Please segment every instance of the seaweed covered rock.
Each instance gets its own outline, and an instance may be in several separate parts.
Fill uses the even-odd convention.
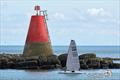
[[[43,56],[31,57],[27,58],[26,56],[25,63],[25,64],[29,64],[27,66],[28,70],[29,68],[33,68],[34,70],[34,68],[41,69],[50,69],[57,68],[57,65],[59,65],[59,61],[56,55],[51,55],[53,56],[47,56],[49,57]],[[25,67],[26,69],[26,66]]]
[[[109,68],[110,68],[110,65],[114,63],[112,62],[114,61],[106,59],[102,59],[101,58],[100,63],[102,69]]]
[[[4,58],[0,58],[0,69],[4,69],[8,67],[7,65],[8,59]]]
[[[45,57],[47,56],[41,56],[25,57],[21,56],[21,54],[0,54],[0,69],[53,69],[62,67],[62,68],[66,66],[67,56],[67,54],[62,54],[58,56],[54,55],[49,56]],[[112,58],[100,58],[95,56],[97,55],[93,54],[83,54],[79,56],[80,60],[80,68],[83,69],[99,69],[114,68],[120,69],[120,63],[114,63],[113,60],[117,60],[115,58],[112,60]]]
[[[16,64],[16,68],[19,69],[37,69],[38,68],[38,64],[37,60],[32,60],[30,61],[19,62]]]
[[[80,60],[80,68],[83,69],[88,69],[88,65],[86,64],[86,60]]]
[[[47,62],[50,64],[57,65],[55,64],[60,64],[60,63],[57,56],[55,55],[51,55],[53,56],[48,56],[47,58]]]
[[[94,53],[85,53],[87,54],[83,54],[79,56],[79,59],[87,59],[92,58],[96,58],[96,54]]]
[[[7,54],[0,54],[0,69],[51,69],[59,67],[60,63],[57,56],[55,55],[47,56],[49,57],[43,56],[39,56],[27,57],[23,57],[20,55],[13,55],[9,54],[11,55]]]
[[[112,63],[114,64],[110,64],[109,67],[111,68],[115,68],[116,70],[116,68],[119,69],[120,69],[120,63]]]
[[[83,61],[82,63],[80,62],[81,65],[84,65],[84,67],[82,67],[84,69],[84,67],[85,67],[85,70],[87,67],[88,69],[106,69],[106,68],[110,68],[110,65],[113,64],[113,61],[112,60],[107,60],[107,59],[99,58],[99,57],[94,58],[92,57],[92,58],[80,59],[80,61],[82,60]],[[85,66],[86,65],[86,66]]]
[[[61,66],[64,67],[66,66],[67,56],[67,54],[62,54],[58,56],[58,58],[60,61]]]
[[[92,59],[89,58],[86,63],[88,66],[88,68],[97,69],[101,67],[100,64],[100,59],[98,58],[90,58]]]
[[[120,68],[120,64],[116,63],[113,63],[113,60],[111,59],[106,58],[108,59],[104,58],[102,58],[96,57],[96,55],[92,53],[88,53],[90,54],[87,53],[85,54],[83,54],[79,56],[80,62],[80,68],[83,69],[100,69],[113,68]],[[65,67],[66,65],[67,58],[67,54],[62,54],[58,56],[58,58],[60,61],[62,67]]]

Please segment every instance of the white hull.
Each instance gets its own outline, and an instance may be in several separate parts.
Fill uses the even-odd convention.
[[[74,71],[76,72],[68,71],[61,71],[58,73],[63,74],[86,74],[80,71]]]

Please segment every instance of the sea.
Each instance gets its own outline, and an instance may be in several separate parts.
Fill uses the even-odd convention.
[[[61,69],[47,70],[24,70],[8,69],[0,69],[0,80],[120,80],[120,69],[109,69],[112,73],[111,75],[107,75],[105,74],[106,70],[107,69],[102,69],[86,70],[81,70],[82,74],[60,74]],[[87,53],[95,53],[97,57],[101,57],[103,58],[107,57],[114,58],[120,58],[120,46],[77,46],[77,50],[79,55],[81,55]],[[0,46],[0,54],[4,53],[7,54],[22,54],[23,52],[24,46],[13,46],[7,45],[9,46]],[[68,48],[70,47],[66,46],[53,46],[53,51],[55,55],[59,55],[65,53],[69,52],[68,51]],[[115,61],[118,63],[120,63],[120,61]]]

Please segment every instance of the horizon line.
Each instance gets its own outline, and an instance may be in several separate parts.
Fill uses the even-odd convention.
[[[78,46],[120,46],[120,45],[75,45]],[[0,45],[1,46],[26,46],[24,45]],[[68,45],[51,45],[54,46],[70,46]]]

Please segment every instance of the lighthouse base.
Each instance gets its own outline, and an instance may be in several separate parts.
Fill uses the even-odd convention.
[[[49,56],[53,55],[52,47],[50,42],[45,42],[47,43],[36,43],[26,44],[24,48],[23,56],[25,57],[38,56]]]

